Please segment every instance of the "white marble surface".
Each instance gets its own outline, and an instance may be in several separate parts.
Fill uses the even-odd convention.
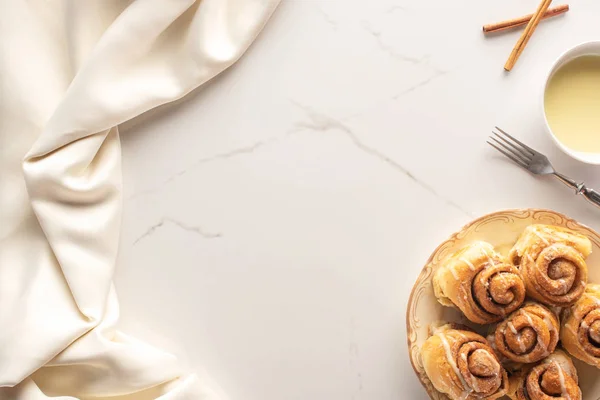
[[[192,368],[204,367],[233,400],[345,400],[427,399],[408,362],[405,331],[405,305],[413,282],[435,245],[472,218],[502,208],[533,207],[552,208],[600,229],[600,213],[558,183],[530,176],[494,154],[484,140],[496,123],[547,153],[560,170],[599,188],[598,169],[570,160],[555,147],[543,131],[539,100],[544,74],[559,53],[580,42],[600,38],[599,1],[579,0],[565,17],[542,23],[512,73],[504,74],[502,67],[520,32],[483,38],[481,24],[533,12],[538,0],[475,1],[329,0],[285,0],[257,42],[237,65],[178,104],[159,109],[122,127],[125,180],[125,212],[117,282],[122,304],[122,329],[175,352]]]

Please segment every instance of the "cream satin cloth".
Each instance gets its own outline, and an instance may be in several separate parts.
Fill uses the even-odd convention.
[[[138,341],[116,330],[118,304],[112,281],[119,240],[122,204],[121,187],[121,158],[118,125],[150,109],[180,98],[234,63],[253,42],[280,0],[0,0],[0,399],[117,399],[121,400],[172,399],[214,400],[223,398],[204,380],[181,372],[173,356]]]

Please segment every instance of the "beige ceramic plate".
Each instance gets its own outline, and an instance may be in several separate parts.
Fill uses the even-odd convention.
[[[448,400],[447,396],[437,392],[425,374],[420,355],[420,348],[428,336],[428,328],[430,324],[445,321],[459,322],[470,326],[481,332],[481,328],[468,322],[458,311],[440,305],[435,298],[431,284],[431,277],[442,261],[458,249],[475,240],[485,240],[494,245],[498,251],[506,255],[525,227],[534,223],[550,224],[569,228],[588,236],[593,244],[593,252],[587,260],[590,282],[600,283],[600,235],[591,229],[561,214],[548,210],[529,209],[525,210],[509,210],[492,213],[475,220],[444,242],[433,252],[414,285],[407,307],[407,335],[410,359],[414,369],[430,398],[436,400]],[[600,371],[594,368],[574,360],[578,369],[583,396],[583,400],[596,400],[600,398]]]

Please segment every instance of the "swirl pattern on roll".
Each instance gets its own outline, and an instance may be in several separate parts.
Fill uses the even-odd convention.
[[[494,251],[493,245],[486,242],[478,241],[467,246],[451,256],[445,263],[438,268],[433,278],[434,292],[439,302],[446,306],[452,306],[460,309],[467,318],[474,323],[487,324],[499,321],[520,307],[525,298],[526,292],[524,283],[519,270]]]
[[[583,296],[572,306],[564,312],[561,330],[561,341],[563,346],[570,354],[584,362],[600,369],[600,285],[596,284],[589,284]]]
[[[421,352],[424,368],[433,385],[439,392],[444,393],[452,400],[497,399],[505,395],[508,389],[508,376],[497,357],[485,338],[471,331],[464,329],[456,329],[449,324],[435,331],[435,332],[423,345]]]
[[[512,400],[582,400],[582,395],[581,390],[578,385],[578,377],[577,372],[571,360],[564,352],[558,350],[536,365],[525,368],[519,373],[510,378],[510,387],[508,395]]]
[[[554,351],[558,343],[560,326],[557,316],[548,308],[538,303],[528,302],[521,308],[513,313],[496,327],[494,338],[495,349],[503,356],[512,361],[520,363],[535,363],[546,357]]]
[[[518,265],[526,286],[527,294],[538,301],[548,305],[563,307],[575,303],[582,295],[588,280],[588,272],[585,259],[591,252],[591,243],[588,238],[565,228],[545,225],[531,225],[526,228],[511,251],[509,257],[514,264]]]

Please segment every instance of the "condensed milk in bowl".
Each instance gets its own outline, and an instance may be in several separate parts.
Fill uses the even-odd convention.
[[[600,40],[581,44],[563,53],[554,64],[546,80],[543,96],[543,109],[546,126],[550,135],[559,147],[566,153],[576,159],[589,164],[600,164]]]

